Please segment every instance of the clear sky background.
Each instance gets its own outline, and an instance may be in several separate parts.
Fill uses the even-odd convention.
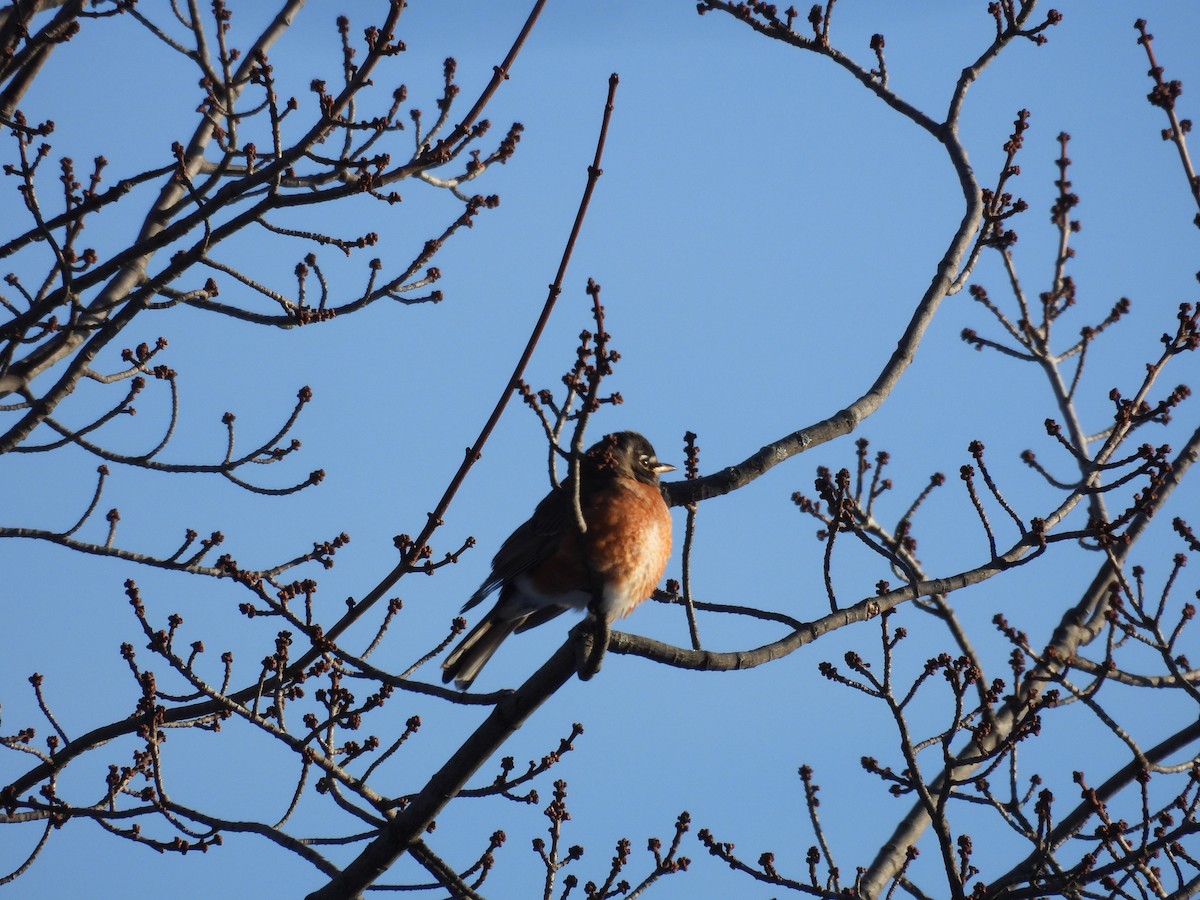
[[[273,487],[325,468],[323,485],[280,500],[251,497],[218,477],[156,477],[115,467],[100,508],[121,508],[120,544],[168,554],[187,528],[225,533],[225,547],[247,568],[265,567],[345,530],[353,539],[319,583],[329,621],[347,596],[361,597],[396,563],[392,535],[418,532],[498,396],[543,302],[583,187],[611,71],[621,76],[601,181],[558,307],[526,380],[554,389],[589,318],[585,279],[600,281],[619,364],[608,386],[626,399],[593,419],[591,436],[629,427],[646,433],[664,459],[682,464],[682,433],[697,432],[707,473],[848,405],[874,381],[928,283],[963,211],[956,177],[937,144],[827,60],[764,39],[725,15],[696,16],[692,2],[552,1],[488,113],[496,140],[513,120],[526,125],[516,156],[474,186],[503,200],[437,256],[446,300],[438,306],[387,303],[321,326],[277,332],[186,309],[139,317],[99,366],[116,370],[120,347],[167,336],[166,363],[180,372],[183,421],[167,460],[210,462],[224,454],[223,412],[235,411],[244,448],[274,432],[304,384],[316,393],[296,430],[304,452],[254,475]],[[647,836],[668,838],[680,810],[751,860],[773,849],[781,870],[800,877],[811,841],[796,767],[815,766],[830,840],[845,874],[868,862],[908,806],[858,767],[863,754],[900,767],[885,710],[819,677],[816,666],[853,648],[877,657],[875,624],[844,630],[769,666],[734,674],[689,673],[613,655],[592,683],[569,682],[502,750],[521,764],[551,751],[577,720],[587,731],[539,788],[538,805],[463,800],[448,807],[428,844],[459,868],[474,860],[495,828],[509,835],[483,893],[496,897],[540,896],[540,865],[528,842],[544,833],[552,780],[569,782],[567,844],[584,844],[586,856],[566,871],[601,882],[618,837],[634,841],[629,881],[648,871]],[[1175,0],[1060,0],[1064,20],[1044,47],[1018,42],[970,90],[961,133],[982,185],[993,184],[1017,109],[1032,111],[1015,190],[1032,207],[1019,221],[1018,265],[1031,295],[1048,286],[1057,239],[1049,222],[1059,131],[1068,131],[1082,230],[1074,241],[1080,305],[1061,329],[1064,342],[1128,295],[1132,317],[1092,351],[1081,406],[1093,431],[1107,424],[1109,388],[1132,392],[1181,300],[1195,301],[1200,239],[1175,150],[1158,136],[1166,120],[1144,100],[1151,85],[1132,21],[1146,16],[1169,77],[1184,79],[1181,115],[1200,116],[1200,6]],[[957,476],[972,438],[985,442],[994,474],[1026,520],[1053,509],[1053,496],[1016,457],[1027,446],[1064,476],[1071,470],[1040,427],[1056,411],[1034,368],[972,350],[958,338],[963,327],[999,334],[965,292],[944,304],[915,363],[884,408],[855,434],[791,460],[741,491],[701,506],[692,577],[697,597],[815,618],[827,610],[815,527],[788,499],[811,488],[816,465],[851,466],[856,436],[892,453],[890,519],[898,518],[934,470],[951,478],[916,521],[920,556],[931,574],[949,574],[987,560],[987,545]],[[121,587],[135,577],[155,620],[182,613],[185,639],[238,654],[242,682],[251,681],[278,625],[238,617],[242,594],[225,582],[159,573],[24,541],[0,542],[0,732],[41,723],[24,678],[39,670],[60,723],[73,736],[129,713],[138,694],[117,647],[145,645]],[[57,53],[22,105],[31,120],[55,119],[54,157],[109,158],[108,183],[170,161],[170,145],[193,131],[196,71],[129,21],[96,21]],[[300,896],[322,881],[308,865],[261,839],[234,835],[209,855],[161,856],[73,821],[7,892],[15,897]],[[401,581],[405,612],[373,659],[400,672],[438,641],[509,532],[547,490],[542,431],[529,411],[513,403],[433,543],[437,557],[474,535],[479,547],[436,577]],[[870,34],[884,33],[892,88],[941,119],[958,73],[988,45],[993,27],[985,2],[845,0],[834,9],[834,45],[867,63]],[[520,30],[528,3],[413,0],[399,30],[409,50],[376,76],[381,108],[398,82],[430,116],[445,56],[457,58],[464,113]],[[173,797],[219,815],[270,818],[286,810],[299,767],[239,722],[221,736],[172,734]],[[1040,644],[1090,578],[1098,559],[1063,545],[1048,560],[952,598],[998,678],[1008,651],[986,624],[999,610]],[[370,256],[407,261],[459,211],[451,196],[412,182],[399,206],[351,202],[323,210],[319,227],[340,236],[378,231],[380,244],[345,261],[336,251],[317,251],[337,291],[356,295]],[[4,459],[0,523],[66,529],[91,499],[96,459],[71,450]],[[369,728],[387,741],[416,713],[425,726],[379,781],[380,790],[413,791],[477,723],[479,713],[397,694]],[[270,56],[276,72],[305,105],[309,80],[337,76],[336,15],[347,12],[358,36],[378,4],[314,1]],[[1083,715],[1064,714],[1028,756],[1029,767],[1059,780],[1078,767],[1105,778],[1124,751]],[[780,892],[733,875],[689,837],[693,871],[661,882],[653,898],[774,897]],[[559,622],[507,644],[479,681],[480,689],[515,686],[560,644],[569,623]],[[285,287],[303,249],[250,230],[216,256]],[[108,445],[131,452],[154,445],[162,427],[166,394],[149,390],[136,418],[105,430]],[[59,789],[79,801],[99,798],[108,763],[126,764],[134,744],[119,741],[69,769]],[[1133,557],[1161,577],[1177,547],[1168,517],[1197,509],[1195,485],[1185,490]],[[951,643],[925,616],[904,608],[894,620],[915,635],[900,660],[909,674]],[[622,628],[683,646],[689,641],[682,610],[644,605]],[[782,632],[706,617],[700,635],[711,649],[754,648]],[[847,606],[888,576],[875,560],[849,554],[833,568]],[[149,194],[86,235],[100,249],[128,242]],[[1155,696],[1134,722],[1148,743],[1170,731],[1173,705]],[[7,829],[0,843],[0,870],[19,863],[41,829]],[[61,415],[80,424],[113,393],[86,384]],[[235,9],[234,36],[252,34],[272,3]],[[312,803],[292,824],[298,836],[323,832],[324,805]],[[989,258],[972,279],[1002,299],[1004,275]],[[13,179],[5,179],[0,220],[23,216]],[[1182,359],[1164,385],[1195,380],[1196,360]],[[1002,854],[1005,840],[980,821],[971,834]],[[223,301],[260,304],[220,275]],[[28,762],[11,754],[0,762],[0,783]],[[405,860],[396,878],[427,879]],[[1183,443],[1168,429],[1145,440]],[[103,541],[100,520],[80,536]]]

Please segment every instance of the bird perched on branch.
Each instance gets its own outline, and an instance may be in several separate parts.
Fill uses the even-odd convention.
[[[443,663],[443,682],[453,680],[460,689],[467,689],[506,637],[544,623],[568,610],[592,608],[609,623],[625,615],[650,596],[663,575],[671,550],[671,518],[660,488],[659,475],[676,467],[659,461],[649,441],[637,432],[625,431],[607,435],[585,452],[579,464],[579,498],[586,531],[581,534],[575,517],[573,480],[569,478],[540,502],[531,517],[508,537],[493,560],[491,573],[462,608],[463,613],[477,605],[496,588],[501,589],[497,603],[464,638]]]

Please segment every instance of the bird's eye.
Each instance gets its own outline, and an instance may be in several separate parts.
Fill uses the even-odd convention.
[[[639,464],[644,468],[648,469],[652,468],[653,458],[645,454],[639,455]]]

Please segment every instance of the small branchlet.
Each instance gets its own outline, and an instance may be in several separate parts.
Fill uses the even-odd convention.
[[[686,521],[682,554],[681,597],[685,611],[691,643],[694,650],[700,650],[702,645],[699,633],[692,588],[691,567],[698,503],[686,503]],[[700,448],[697,442],[697,435],[689,431],[684,434],[684,467],[685,477],[689,480],[694,480],[699,477],[699,462]]]
[[[1024,200],[1014,197],[1007,189],[1008,179],[1020,175],[1020,168],[1015,162],[1016,156],[1024,144],[1024,135],[1029,126],[1030,111],[1023,109],[1018,112],[1012,132],[1003,147],[1006,155],[995,187],[982,189],[984,223],[980,232],[979,242],[981,246],[993,247],[1006,252],[1018,239],[1016,232],[1004,227],[1008,220],[1026,210],[1028,206]]]
[[[552,484],[561,484],[557,466],[559,459],[576,460],[582,451],[588,418],[605,404],[618,405],[624,401],[620,393],[603,395],[600,390],[603,380],[611,374],[621,355],[609,346],[611,335],[606,331],[604,306],[600,303],[601,286],[589,278],[586,291],[591,301],[591,310],[595,331],[584,329],[580,333],[573,366],[560,378],[565,390],[561,400],[556,400],[553,392],[544,388],[535,392],[524,380],[518,380],[516,388],[523,401],[539,419],[549,445],[548,465]],[[574,425],[567,447],[563,447],[567,423]],[[570,473],[574,473],[575,463],[571,462]]]

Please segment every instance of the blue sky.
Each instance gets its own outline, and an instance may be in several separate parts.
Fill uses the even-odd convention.
[[[489,411],[545,298],[590,162],[610,71],[621,77],[602,179],[556,313],[526,379],[553,389],[589,320],[585,279],[600,281],[619,362],[611,384],[626,400],[594,420],[591,434],[633,427],[653,440],[662,459],[682,463],[682,433],[699,433],[704,472],[736,463],[767,442],[845,407],[871,383],[901,333],[962,213],[957,181],[937,145],[827,61],[757,36],[725,15],[696,16],[693,3],[552,2],[487,115],[497,137],[512,120],[526,125],[516,157],[477,184],[503,201],[438,255],[445,301],[437,306],[378,305],[324,326],[274,333],[187,309],[141,317],[103,362],[116,369],[119,347],[167,336],[167,363],[181,372],[183,421],[169,460],[208,460],[224,452],[223,411],[234,411],[245,446],[272,432],[304,384],[316,392],[296,431],[304,452],[259,477],[278,486],[325,468],[320,487],[276,501],[248,496],[223,481],[114,470],[101,508],[121,507],[120,541],[151,553],[174,548],[186,527],[226,534],[226,548],[248,567],[265,566],[344,530],[353,537],[332,571],[315,575],[331,618],[344,596],[362,596],[395,564],[392,535],[417,532]],[[817,662],[878,648],[875,625],[847,629],[770,666],[737,674],[695,674],[611,656],[596,681],[566,685],[504,749],[521,763],[550,751],[577,720],[587,731],[540,788],[537,806],[473,800],[451,805],[428,843],[458,866],[474,859],[495,827],[508,832],[488,896],[535,896],[541,881],[528,841],[543,833],[551,780],[567,779],[572,817],[564,840],[587,847],[578,875],[602,881],[617,837],[633,839],[632,881],[646,868],[645,837],[668,837],[681,809],[752,860],[768,848],[797,876],[810,840],[796,767],[816,767],[826,824],[844,870],[865,864],[906,808],[857,766],[864,753],[896,762],[884,711],[817,675]],[[1047,46],[1014,45],[970,91],[961,132],[982,185],[992,183],[1017,109],[1032,113],[1015,189],[1031,206],[1019,222],[1018,265],[1032,293],[1048,284],[1056,239],[1049,223],[1058,132],[1068,131],[1082,231],[1074,240],[1080,303],[1062,337],[1100,319],[1121,295],[1134,301],[1130,320],[1093,350],[1082,407],[1094,431],[1104,426],[1109,387],[1133,388],[1179,302],[1195,299],[1198,239],[1193,206],[1159,112],[1144,101],[1150,84],[1131,22],[1146,16],[1168,76],[1184,79],[1183,116],[1192,113],[1200,7],[1171,2],[1065,2]],[[128,713],[137,696],[117,646],[143,643],[121,588],[134,576],[158,620],[180,611],[189,640],[238,651],[249,680],[275,629],[237,616],[241,596],[227,584],[140,570],[27,542],[0,542],[3,734],[37,720],[24,677],[39,670],[63,727],[74,735]],[[964,327],[997,333],[965,293],[947,301],[894,396],[858,433],[892,454],[895,518],[935,470],[952,478],[917,521],[921,557],[931,573],[953,572],[986,559],[987,548],[956,475],[970,439],[984,440],[993,470],[1026,517],[1046,513],[1053,497],[1016,458],[1026,446],[1063,468],[1040,424],[1055,409],[1033,368],[969,349],[957,336]],[[193,128],[196,73],[129,22],[97,21],[58,53],[23,105],[30,119],[54,118],[54,156],[108,157],[110,182],[170,159],[170,145]],[[851,464],[853,435],[792,460],[741,491],[701,506],[693,573],[697,596],[816,617],[826,608],[819,543],[788,497],[811,489],[815,467]],[[257,838],[233,837],[207,856],[161,857],[73,821],[13,889],[15,896],[142,896],[301,895],[319,883],[309,867]],[[375,658],[400,672],[438,640],[503,539],[547,489],[541,432],[532,414],[513,403],[433,544],[438,557],[473,534],[479,548],[435,577],[403,580],[405,614]],[[933,116],[942,116],[957,73],[987,45],[992,26],[983,2],[844,2],[835,9],[834,43],[864,61],[871,33],[884,32],[892,87]],[[377,76],[383,99],[398,82],[429,112],[446,55],[456,57],[465,111],[522,25],[525,3],[413,2],[400,29],[409,51]],[[221,736],[171,735],[176,798],[234,818],[287,808],[297,766],[246,728]],[[1052,559],[953,598],[1000,677],[1007,651],[986,625],[997,610],[1044,642],[1063,607],[1089,580],[1095,558],[1063,545]],[[342,235],[378,231],[380,245],[346,260],[321,249],[320,263],[353,294],[371,255],[404,261],[458,211],[451,198],[421,184],[402,184],[400,206],[351,202],[323,213],[319,227]],[[65,528],[89,503],[96,460],[66,452],[6,458],[0,524]],[[416,713],[426,725],[380,784],[410,792],[478,721],[470,712],[400,696],[371,727],[392,736]],[[337,74],[335,16],[349,6],[316,0],[270,58],[305,104],[309,80]],[[1031,761],[1064,772],[1121,751],[1083,716],[1066,714]],[[777,892],[737,878],[690,841],[693,872],[665,880],[650,897],[775,896]],[[559,622],[507,645],[479,682],[484,690],[517,684],[561,643]],[[301,251],[250,232],[218,256],[285,285]],[[63,794],[97,798],[108,763],[125,763],[133,745],[112,744],[63,776]],[[119,450],[153,445],[166,407],[158,395],[106,435]],[[686,646],[681,611],[645,605],[623,628]],[[706,647],[751,648],[778,633],[709,617],[700,623]],[[911,609],[896,619],[914,634],[902,662],[911,672],[950,643]],[[1197,508],[1193,485],[1134,557],[1159,573],[1179,547],[1169,539],[1169,516]],[[846,602],[868,594],[882,573],[873,560],[849,554],[833,569]],[[129,239],[142,202],[87,235],[101,249]],[[62,416],[80,422],[106,392],[85,384]],[[1155,697],[1136,725],[1159,734],[1173,707]],[[22,859],[33,833],[4,840],[0,870]],[[1004,274],[987,259],[972,279],[1002,297]],[[319,832],[322,806],[314,804],[297,823],[296,834]],[[255,11],[235,10],[234,34],[253,33]],[[1166,383],[1194,380],[1195,360],[1182,359]],[[10,184],[0,202],[5,219],[20,212]],[[353,5],[354,34],[369,22],[368,4]],[[220,278],[229,302],[259,303]]]

